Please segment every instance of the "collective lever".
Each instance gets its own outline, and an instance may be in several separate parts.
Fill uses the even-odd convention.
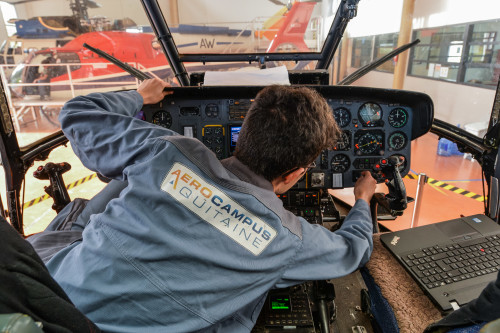
[[[326,281],[323,280],[319,281],[314,281],[314,298],[318,308],[319,320],[321,328],[321,332],[326,333],[330,333],[330,324],[334,319],[336,312],[334,300],[335,298],[335,292],[334,285]],[[328,303],[333,302],[332,312],[329,316],[329,310]]]

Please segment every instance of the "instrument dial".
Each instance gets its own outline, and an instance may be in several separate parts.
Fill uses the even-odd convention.
[[[172,125],[172,117],[170,113],[166,111],[159,111],[154,114],[152,119],[152,123],[163,127],[166,128],[170,128]]]
[[[340,151],[346,151],[350,150],[351,146],[351,133],[348,131],[343,131],[340,136],[333,150]]]
[[[223,150],[223,148],[219,146],[217,147],[216,147],[214,151],[219,158],[223,157],[222,156]]]
[[[349,169],[350,165],[350,161],[348,156],[344,154],[337,154],[332,158],[331,163],[331,167],[333,172],[336,173],[343,173],[347,171]]]
[[[348,125],[350,125],[349,124],[351,120],[351,114],[349,110],[345,108],[338,108],[334,110],[334,117],[338,125],[342,128]]]
[[[355,150],[356,154],[361,155],[383,155],[383,133],[379,131],[369,131],[367,132],[357,132],[355,136],[354,143]]]
[[[360,108],[358,112],[358,116],[362,124],[366,127],[370,127],[381,126],[382,124],[381,117],[382,119],[382,109],[378,104],[374,103],[364,103]]]
[[[214,135],[220,136],[223,135],[223,131],[222,127],[215,127],[214,130]]]
[[[395,150],[395,151],[403,149],[406,145],[408,141],[407,137],[406,136],[403,132],[395,132],[390,135],[388,139],[388,143],[390,151],[391,150]]]
[[[401,108],[398,108],[391,110],[388,117],[388,121],[391,126],[396,128],[400,128],[406,125],[408,121],[408,115],[407,111]]]

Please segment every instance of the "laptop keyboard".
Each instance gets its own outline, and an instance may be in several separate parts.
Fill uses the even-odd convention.
[[[402,258],[405,262],[418,277],[422,283],[430,289],[442,286],[456,282],[496,272],[500,269],[500,235],[496,235],[478,239],[474,239],[463,242],[424,248],[417,252],[406,255]]]

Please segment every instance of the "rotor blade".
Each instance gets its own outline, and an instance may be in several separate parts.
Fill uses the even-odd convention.
[[[85,43],[84,42],[83,46],[93,52],[106,59],[122,69],[138,79],[142,81],[148,79],[153,78],[148,74],[143,72],[123,62],[101,50],[93,47]]]
[[[22,0],[18,1],[14,0],[5,0],[3,1],[7,3],[15,6],[16,5],[27,3],[38,1],[42,1],[40,0]]]
[[[288,5],[287,4],[278,0],[268,0],[271,2],[276,5],[284,6]]]
[[[84,0],[82,1],[83,5],[84,5],[89,8],[98,8],[102,7],[102,5],[94,0]],[[43,1],[41,0],[4,0],[4,2],[6,2],[12,5],[16,5],[33,2],[39,1]]]
[[[421,41],[417,39],[410,43],[404,45],[392,51],[386,55],[360,68],[339,82],[337,85],[349,85],[380,65],[386,61],[403,52],[419,43]]]
[[[85,5],[89,8],[98,8],[102,7],[102,5],[93,0],[85,0],[83,1]]]

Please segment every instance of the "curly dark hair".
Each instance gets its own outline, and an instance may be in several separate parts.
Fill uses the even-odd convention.
[[[258,93],[245,118],[238,139],[234,155],[254,172],[271,181],[290,170],[297,167],[307,167],[320,153],[323,149],[332,148],[335,144],[341,132],[333,117],[332,111],[323,97],[316,91],[311,88],[273,85],[263,89]]]

